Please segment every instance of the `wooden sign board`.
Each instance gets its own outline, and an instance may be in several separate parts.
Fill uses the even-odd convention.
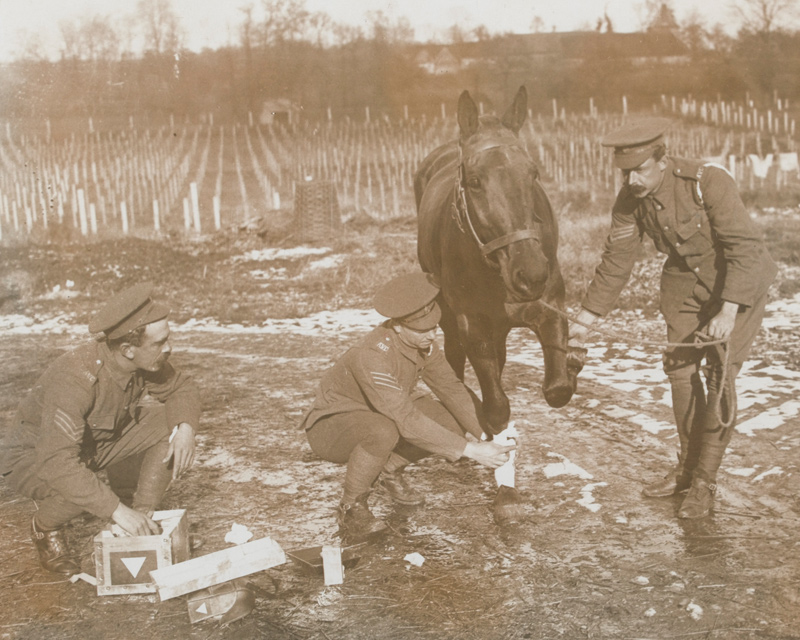
[[[277,542],[267,537],[202,556],[181,563],[150,571],[150,575],[155,583],[159,596],[162,601],[261,571],[285,563],[286,557],[284,552]]]

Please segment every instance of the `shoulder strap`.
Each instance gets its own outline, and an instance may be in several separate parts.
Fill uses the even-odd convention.
[[[728,169],[722,165],[712,162],[708,162],[700,165],[696,174],[696,188],[695,190],[697,203],[701,205],[705,208],[700,183],[700,181],[706,167],[714,167],[720,169],[733,178],[733,177]]]
[[[695,188],[693,193],[697,204],[705,208],[700,183],[701,178],[707,165],[703,163],[698,169],[695,177],[696,179],[694,184]]]

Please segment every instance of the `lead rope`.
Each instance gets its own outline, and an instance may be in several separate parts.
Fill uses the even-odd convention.
[[[722,372],[719,387],[713,410],[720,422],[720,426],[723,430],[731,427],[734,421],[736,412],[733,399],[733,389],[728,387],[729,356],[730,358],[729,339],[713,340],[706,334],[699,330],[695,332],[694,342],[668,342],[638,338],[633,340],[629,337],[610,330],[604,330],[577,320],[565,312],[539,299],[538,303],[544,307],[565,318],[570,322],[577,324],[599,334],[612,339],[616,342],[635,343],[642,345],[649,345],[664,348],[679,348],[683,347],[696,348],[718,347],[718,352],[721,351]],[[729,397],[730,412],[727,420],[723,419],[721,407],[723,397],[726,393]]]

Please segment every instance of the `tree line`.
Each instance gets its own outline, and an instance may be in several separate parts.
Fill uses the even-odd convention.
[[[251,5],[242,9],[237,41],[217,49],[192,52],[184,48],[181,25],[168,0],[139,0],[136,17],[123,27],[100,15],[60,24],[61,42],[59,59],[47,59],[33,42],[21,48],[18,59],[0,67],[0,113],[13,120],[117,119],[121,125],[134,115],[156,122],[175,117],[213,117],[222,122],[257,116],[265,99],[282,98],[292,101],[308,121],[334,117],[364,118],[368,108],[373,117],[437,115],[442,102],[452,109],[459,92],[466,87],[490,109],[492,96],[504,101],[520,84],[528,85],[532,108],[546,111],[554,99],[567,109],[587,110],[590,98],[599,109],[618,109],[621,94],[645,108],[661,95],[691,95],[703,99],[741,100],[745,96],[761,104],[772,104],[776,98],[800,100],[800,29],[792,28],[798,13],[795,0],[736,0],[732,7],[740,13],[740,28],[736,35],[728,35],[720,25],[707,26],[694,14],[682,24],[675,22],[668,2],[642,1],[643,31],[656,20],[673,19],[672,30],[686,46],[684,62],[642,65],[602,44],[577,64],[558,59],[538,60],[504,52],[505,34],[492,34],[483,26],[468,32],[452,27],[446,44],[485,42],[496,55],[449,74],[431,75],[419,66],[413,30],[406,19],[393,19],[380,12],[369,13],[365,29],[336,24],[327,14],[307,11],[304,0],[263,0],[259,19]],[[614,31],[607,16],[597,21],[596,31]],[[541,30],[542,19],[533,17],[531,31]]]

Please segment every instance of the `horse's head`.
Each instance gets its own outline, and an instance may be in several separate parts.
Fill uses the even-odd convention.
[[[518,134],[527,114],[527,92],[521,86],[514,101],[501,120],[493,116],[479,116],[477,107],[467,91],[461,94],[458,105],[459,141],[459,165],[456,189],[456,219],[461,229],[477,243],[485,260],[502,275],[509,301],[521,302],[539,299],[544,292],[550,270],[547,252],[554,256],[547,244],[553,241],[552,227],[554,220],[549,200],[541,185],[537,167],[520,141]]]

